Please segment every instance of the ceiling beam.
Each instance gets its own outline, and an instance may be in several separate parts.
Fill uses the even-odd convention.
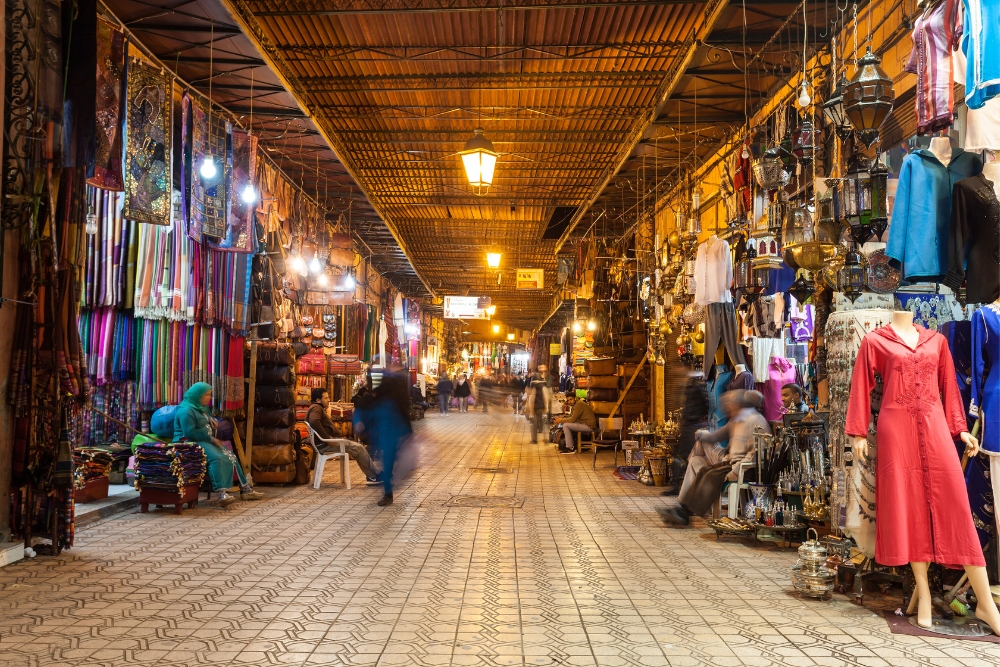
[[[653,106],[634,122],[630,134],[617,153],[611,165],[603,171],[603,175],[584,203],[575,213],[556,244],[555,253],[559,252],[590,208],[600,197],[604,190],[628,159],[649,125],[654,122],[690,64],[700,44],[711,32],[728,4],[728,0],[707,0],[703,9],[705,19],[700,27],[686,39],[687,45],[684,55],[675,62],[660,84]]]
[[[442,12],[475,12],[501,9],[506,11],[559,9],[568,10],[579,10],[601,8],[622,8],[642,6],[668,6],[700,3],[689,0],[469,0],[424,0],[418,3],[411,0],[327,0],[323,2],[307,3],[294,0],[254,0],[247,3],[256,17],[321,16]],[[787,4],[793,0],[782,0],[776,4]],[[308,4],[308,9],[302,6]]]
[[[127,24],[129,29],[134,32],[140,31],[157,32],[179,32],[202,33],[213,33],[222,35],[231,34],[241,34],[240,29],[236,26],[224,24],[217,24],[213,25],[204,23],[190,24],[168,23],[158,23],[141,21],[137,21],[132,23]]]
[[[549,90],[587,88],[655,88],[663,78],[663,73],[654,71],[636,72],[602,72],[586,73],[582,72],[560,73],[533,72],[505,74],[489,73],[440,75],[413,75],[407,74],[372,76],[314,76],[301,79],[310,96],[334,93],[367,93],[386,92],[409,93],[432,92],[473,92],[480,89],[491,88],[498,89]]]

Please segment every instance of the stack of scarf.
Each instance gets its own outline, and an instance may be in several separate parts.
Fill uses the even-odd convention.
[[[200,446],[194,443],[182,442],[167,444],[150,442],[138,445],[135,451],[135,486],[139,491],[145,488],[162,489],[182,493],[185,487],[192,485],[200,486],[206,471],[206,460],[204,452]]]
[[[136,321],[127,313],[111,308],[98,308],[100,309],[80,312],[78,323],[85,358],[87,372],[97,386],[110,382],[136,379],[136,349],[138,342],[135,337]]]
[[[114,459],[110,453],[104,450],[88,448],[77,448],[74,452],[74,461],[75,465],[74,476],[74,488],[79,489],[84,487],[89,480],[109,476],[112,464]]]

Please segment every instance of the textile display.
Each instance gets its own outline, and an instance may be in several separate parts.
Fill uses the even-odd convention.
[[[97,217],[97,234],[87,235],[83,261],[84,288],[81,292],[80,306],[85,307],[118,306],[131,307],[134,287],[135,264],[133,259],[134,243],[139,224],[122,219],[125,194],[88,187],[88,205]]]
[[[86,371],[96,385],[101,386],[107,383],[136,379],[136,350],[141,343],[135,336],[135,321],[129,313],[110,308],[104,307],[94,310],[82,311],[77,321],[86,362]]]
[[[855,364],[844,433],[867,438],[870,419],[870,396],[877,374],[883,378],[883,396],[876,430],[879,453],[876,477],[876,503],[881,520],[876,523],[876,560],[883,565],[899,566],[912,562],[936,562],[955,569],[965,565],[986,565],[974,526],[968,496],[954,491],[965,482],[954,440],[968,428],[946,339],[939,334],[917,325],[918,341],[913,349],[888,325],[864,335]]]
[[[142,60],[133,58],[129,67],[127,79],[127,139],[125,153],[125,188],[124,217],[131,220],[159,225],[168,225],[171,221],[171,150],[173,78],[166,72]]]
[[[1000,206],[993,183],[981,173],[977,176],[959,181],[953,189],[951,228],[948,244],[948,274],[944,282],[955,291],[964,282],[966,283],[966,300],[973,303],[990,303],[1000,298],[1000,233]]]
[[[166,490],[181,493],[186,486],[194,485],[200,486],[206,472],[206,459],[204,451],[198,444],[191,442],[180,442],[168,444],[149,442],[140,444],[135,449],[135,485],[137,489],[149,488]]]
[[[964,315],[956,298],[949,294],[917,294],[897,293],[896,296],[902,309],[907,310],[914,313],[914,323],[931,330],[937,330],[943,324],[950,321],[964,319]]]
[[[983,448],[991,452],[1000,452],[1000,369],[1000,306],[994,303],[982,307],[973,314],[971,327],[972,331],[971,344],[972,361],[971,376],[971,397],[968,409],[969,416],[973,418],[982,417],[982,429],[980,435],[980,441]]]
[[[226,224],[225,233],[218,243],[211,246],[222,250],[249,253],[254,251],[253,225],[257,202],[247,204],[243,199],[242,195],[247,185],[256,187],[254,182],[257,171],[257,137],[245,131],[233,129],[231,133],[232,157],[231,183],[229,189],[229,205],[225,218]]]
[[[125,69],[124,35],[119,29],[103,19],[98,19],[96,43],[97,54],[96,91],[96,116],[95,151],[93,172],[86,182],[91,186],[108,190],[120,191],[125,188],[122,170],[122,92]]]
[[[960,21],[960,0],[944,0],[918,16],[914,23],[912,35],[913,47],[905,71],[916,74],[915,102],[918,134],[930,134],[950,127],[953,121],[954,99],[952,48],[957,47],[962,34]]]
[[[202,235],[219,238],[226,236],[226,216],[229,205],[226,189],[231,174],[232,158],[228,148],[229,124],[217,115],[210,115],[195,101],[189,98],[192,142],[190,163],[187,168],[191,178],[190,224],[194,238],[200,239]],[[217,177],[209,182],[200,175],[200,166],[207,157],[215,161]]]

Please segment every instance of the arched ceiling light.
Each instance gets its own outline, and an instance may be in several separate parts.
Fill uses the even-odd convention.
[[[500,325],[493,325],[493,333],[495,334],[499,334],[501,329]]]
[[[501,262],[502,255],[503,254],[499,253],[492,252],[487,254],[487,263],[489,268],[494,269],[498,269]]]
[[[508,333],[507,336],[507,340],[510,341],[514,341],[515,339],[515,334],[513,333]]]
[[[483,128],[477,128],[473,137],[468,140],[464,148],[460,153],[470,183],[476,195],[485,195],[493,181],[495,167],[498,156],[492,143],[485,137]]]

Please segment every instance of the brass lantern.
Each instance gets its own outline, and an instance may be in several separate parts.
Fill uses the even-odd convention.
[[[753,162],[752,169],[757,184],[766,191],[775,191],[788,184],[790,176],[786,170],[781,156],[782,148],[774,147],[767,150],[762,157]]]
[[[809,165],[813,159],[815,149],[814,142],[814,128],[807,116],[803,116],[802,122],[795,130],[793,136],[793,153],[800,163],[804,166]]]
[[[757,254],[753,243],[746,243],[742,258],[737,264],[734,277],[734,289],[742,292],[747,303],[754,303],[765,290],[766,286],[758,273],[753,267]]]
[[[875,160],[873,165],[869,171],[871,215],[870,219],[871,229],[877,240],[881,240],[882,235],[888,227],[888,202],[887,193],[889,169],[879,160]]]
[[[867,286],[867,273],[862,255],[855,249],[850,249],[845,256],[843,265],[837,270],[836,279],[837,290],[841,292],[853,302],[863,293]]]
[[[848,83],[845,73],[837,83],[829,98],[822,106],[824,117],[834,128],[836,134],[842,141],[846,141],[854,133],[854,128],[845,111],[844,104],[844,96]]]
[[[857,132],[860,139],[869,149],[878,138],[880,128],[892,110],[894,101],[894,93],[891,79],[881,67],[881,59],[873,53],[870,44],[865,54],[858,62],[859,69],[846,88],[844,98],[844,110]]]
[[[800,304],[805,302],[814,294],[815,290],[811,280],[806,279],[806,271],[800,270],[796,279],[787,290]]]
[[[819,210],[817,227],[824,235],[817,234],[817,240],[832,243],[838,243],[843,232],[843,228],[836,214],[835,199],[836,183],[831,183],[832,179],[826,179],[827,190],[817,198]]]

